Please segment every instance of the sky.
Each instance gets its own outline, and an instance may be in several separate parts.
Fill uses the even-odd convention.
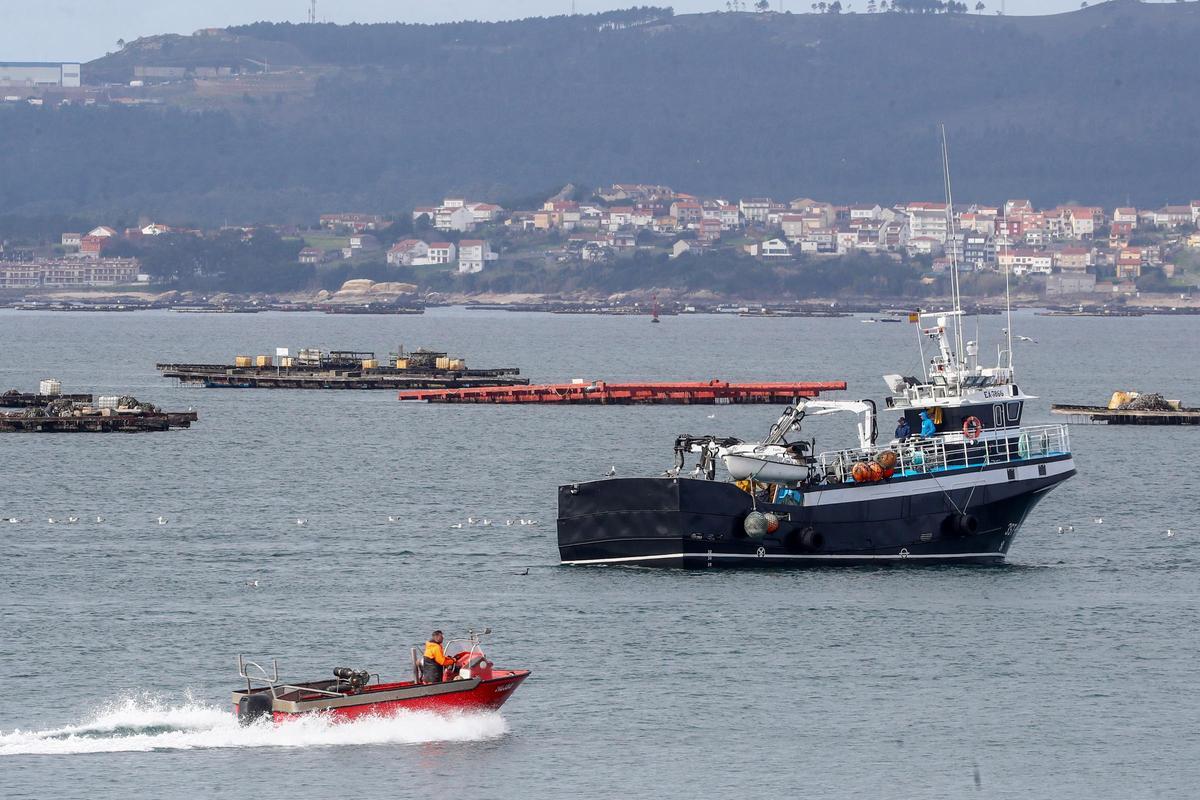
[[[263,20],[304,22],[308,16],[309,0],[0,0],[0,61],[88,61],[117,49],[116,40],[163,33],[189,34],[200,28],[221,27]],[[725,0],[509,0],[502,2],[487,0],[318,0],[317,19],[334,23],[395,21],[429,23],[467,19],[490,20],[563,14],[572,12],[587,13],[640,5],[671,5],[678,14],[725,10]],[[1043,14],[1078,9],[1078,0],[1005,0],[1009,14]],[[770,0],[773,9],[799,11],[810,7],[811,0]],[[987,7],[998,6],[1000,0],[992,0]]]

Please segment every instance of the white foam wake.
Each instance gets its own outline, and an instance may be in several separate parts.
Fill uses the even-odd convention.
[[[174,705],[151,698],[126,698],[99,710],[83,723],[49,730],[0,732],[0,756],[34,754],[67,754],[254,747],[304,747],[383,744],[410,744],[439,741],[466,742],[496,738],[508,732],[508,725],[498,711],[447,716],[425,712],[401,712],[394,716],[361,718],[351,722],[335,722],[323,716],[306,716],[277,726],[265,719],[251,726],[240,726],[231,707],[219,707],[190,700]]]

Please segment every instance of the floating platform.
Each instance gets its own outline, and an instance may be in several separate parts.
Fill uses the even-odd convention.
[[[56,400],[66,400],[73,403],[88,404],[92,403],[94,399],[92,394],[55,394],[51,395],[30,393],[22,393],[14,389],[0,395],[0,407],[17,408],[42,407]]]
[[[1112,409],[1102,406],[1056,404],[1051,406],[1052,413],[1071,416],[1071,422],[1080,423],[1093,423],[1115,425],[1200,425],[1200,408],[1184,408],[1169,410],[1152,410]]]
[[[444,352],[423,350],[393,354],[386,363],[380,363],[373,352],[345,351],[326,351],[302,349],[297,356],[237,356],[234,365],[161,363],[155,365],[163,377],[178,379],[182,383],[214,388],[336,389],[389,390],[446,389],[472,387],[506,387],[527,385],[529,380],[519,377],[520,370],[514,367],[475,369],[467,368],[463,359],[451,358]]]
[[[514,387],[498,387],[400,391],[399,400],[441,403],[612,405],[673,404],[690,405],[783,404],[790,403],[801,397],[815,397],[825,391],[839,391],[847,389],[845,381],[766,383],[736,383],[715,380],[707,382],[688,382],[612,383],[604,382],[537,385]]]
[[[195,410],[186,412],[118,413],[107,415],[98,413],[75,416],[26,416],[20,413],[0,414],[0,432],[34,432],[51,433],[74,432],[78,433],[101,432],[143,432],[164,431],[174,428],[187,428],[199,418]]]
[[[209,388],[339,389],[384,390],[409,389],[447,389],[465,387],[527,386],[528,379],[517,377],[518,369],[488,370],[465,370],[461,372],[424,373],[385,367],[369,369],[323,370],[319,369],[258,367],[238,368],[225,365],[185,364],[156,364],[163,377],[177,379],[184,384],[200,385]]]

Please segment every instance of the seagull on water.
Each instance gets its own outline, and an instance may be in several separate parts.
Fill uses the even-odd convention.
[[[255,580],[249,580],[245,581],[245,586],[252,588],[259,588],[259,582],[256,578]]]
[[[486,527],[492,525],[492,521],[486,518],[484,518],[481,524]]]
[[[16,524],[20,521],[15,517],[11,517],[6,519],[7,522],[11,524]]]
[[[163,517],[164,516],[159,516],[156,521],[160,525],[164,525],[168,522],[167,518]]]
[[[70,516],[66,519],[68,523],[73,524],[79,522],[79,518],[74,516]]]
[[[95,518],[96,523],[102,523],[104,522],[104,518],[102,516],[98,515]]]
[[[299,526],[304,526],[306,525],[308,520],[305,518],[297,518],[295,523]]]
[[[616,471],[615,464],[609,468],[611,469],[606,473],[606,477],[613,477],[617,474]]]
[[[470,525],[474,525],[476,521],[473,517],[468,517],[467,524]]]
[[[393,523],[398,521],[398,518],[394,516],[390,515],[387,518],[389,522]]]
[[[460,529],[464,528],[463,523],[456,523],[449,526],[453,529]]]
[[[1167,538],[1173,538],[1175,534],[1175,530],[1169,528],[1166,530],[1166,534]]]
[[[1067,525],[1069,526],[1058,526],[1058,533],[1060,534],[1073,532],[1073,526]]]
[[[507,526],[512,526],[513,524],[513,520],[509,519],[508,518],[505,522],[506,527]]]
[[[715,413],[714,413],[706,416],[707,419],[715,419]]]
[[[1094,519],[1095,524],[1103,524],[1103,518],[1099,517],[1098,517]]]

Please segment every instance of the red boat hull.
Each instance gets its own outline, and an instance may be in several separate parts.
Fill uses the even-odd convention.
[[[425,711],[445,714],[499,709],[530,673],[526,670],[495,670],[488,680],[451,681],[439,684],[417,684],[408,682],[374,685],[361,693],[330,701],[310,694],[297,702],[274,701],[271,715],[277,723],[313,714],[323,714],[339,721],[348,721],[365,716],[390,716],[402,711]]]

